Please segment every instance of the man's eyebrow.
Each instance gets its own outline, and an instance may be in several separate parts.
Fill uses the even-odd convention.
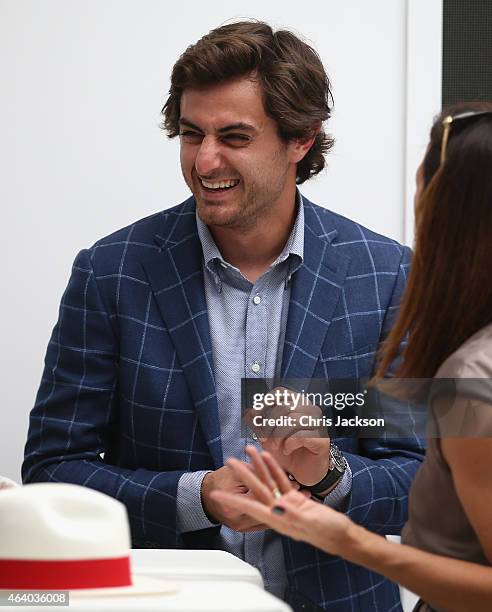
[[[183,117],[179,119],[179,124],[183,126],[189,127],[196,130],[197,131],[202,132],[201,128],[199,127],[195,124],[187,119]]]
[[[256,131],[256,128],[252,125],[243,122],[239,122],[237,123],[231,124],[219,129],[217,132],[222,133],[234,130],[238,130],[249,131],[251,132]]]
[[[230,124],[218,129],[217,131],[220,135],[233,130],[240,130],[252,132],[256,132],[257,130],[253,125],[243,122],[236,122],[238,123]],[[189,120],[182,116],[179,120],[180,125],[191,128],[199,132],[204,132],[201,128]]]

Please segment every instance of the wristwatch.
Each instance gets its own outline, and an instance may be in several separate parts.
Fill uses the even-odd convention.
[[[347,463],[345,458],[339,448],[334,444],[330,444],[330,462],[329,469],[325,477],[316,484],[307,486],[305,485],[300,485],[305,489],[310,490],[312,494],[317,495],[331,488],[343,475],[347,467]]]

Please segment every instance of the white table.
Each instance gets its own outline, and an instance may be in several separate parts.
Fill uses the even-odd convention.
[[[257,570],[243,561],[226,552],[210,550],[182,550],[146,549],[131,551],[132,569],[134,573],[171,581],[180,587],[176,593],[158,596],[149,595],[141,596],[108,596],[95,599],[71,597],[69,608],[59,607],[60,611],[81,612],[93,611],[112,612],[128,611],[139,612],[145,611],[180,612],[291,612],[291,607],[264,590],[261,576]],[[13,608],[6,607],[1,609],[28,612],[34,611],[32,607],[17,606]],[[42,612],[54,612],[54,607],[36,606],[35,610]]]
[[[56,610],[74,612],[87,612],[91,610],[95,612],[118,612],[122,611],[143,612],[148,611],[161,612],[291,612],[291,608],[286,604],[257,586],[246,582],[191,581],[179,583],[180,589],[176,594],[157,596],[100,597],[96,599],[82,598],[71,598],[69,607],[48,607],[44,606],[28,607],[24,606],[8,607],[2,607],[2,610],[29,612],[36,610],[40,612],[52,612]]]
[[[194,580],[179,582],[180,590],[175,594],[164,595],[159,597],[149,596],[99,598],[96,603],[86,599],[78,599],[72,598],[68,610],[72,612],[87,612],[88,610],[108,612],[115,612],[126,611],[141,612],[149,610],[167,612],[291,612],[291,608],[286,604],[257,586],[247,582],[221,581],[199,581]],[[54,612],[54,608],[46,608],[46,612]],[[24,612],[33,612],[31,607]]]
[[[254,567],[230,553],[218,550],[145,549],[132,549],[131,554],[132,568],[140,573],[157,578],[166,579],[176,582],[183,580],[189,581],[204,580],[247,582],[263,589],[263,582],[260,572]]]

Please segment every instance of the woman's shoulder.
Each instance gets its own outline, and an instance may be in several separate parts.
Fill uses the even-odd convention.
[[[489,324],[477,332],[463,343],[456,351],[445,360],[438,370],[435,376],[437,378],[492,378],[492,324]]]
[[[492,323],[480,330],[468,339],[451,355],[447,358],[437,372],[432,389],[432,410],[440,437],[471,437],[492,436]]]

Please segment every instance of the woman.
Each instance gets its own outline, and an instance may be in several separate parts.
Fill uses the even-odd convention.
[[[222,492],[213,493],[216,499],[289,536],[382,574],[422,597],[417,610],[492,610],[492,468],[492,401],[475,390],[472,398],[463,398],[451,405],[437,398],[430,407],[439,424],[440,411],[445,410],[448,423],[460,423],[466,437],[430,438],[426,458],[413,483],[409,500],[409,520],[402,534],[403,545],[394,543],[352,522],[349,517],[311,499],[294,488],[285,473],[268,453],[259,453],[251,446],[248,450],[254,470],[232,458],[228,464],[254,494],[248,501]],[[429,146],[417,175],[415,253],[407,288],[396,323],[384,346],[375,377],[379,381],[389,365],[397,356],[400,343],[408,333],[408,342],[396,376],[407,378],[425,378],[492,379],[492,103],[471,103],[447,109],[433,125]]]

